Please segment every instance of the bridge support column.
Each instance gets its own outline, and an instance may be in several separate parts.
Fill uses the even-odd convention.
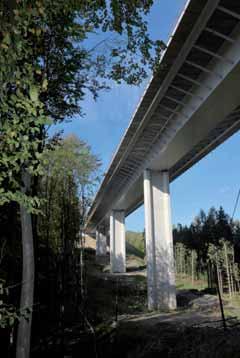
[[[97,229],[96,234],[96,256],[106,256],[107,254],[107,242],[106,235],[101,232],[103,231],[98,231]]]
[[[110,264],[112,273],[121,273],[126,272],[126,254],[125,231],[125,212],[121,211],[113,210],[110,216]]]
[[[169,175],[167,171],[158,172],[156,171],[145,170],[144,175],[144,195],[145,217],[146,250],[147,256],[147,270],[148,292],[148,305],[149,309],[176,309],[176,304],[175,275],[174,268],[173,242],[172,231],[169,185]]]

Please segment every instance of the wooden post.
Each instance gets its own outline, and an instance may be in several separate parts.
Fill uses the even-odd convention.
[[[217,291],[219,300],[219,302],[221,313],[223,323],[223,327],[226,332],[227,328],[224,312],[223,304],[221,295],[219,287],[219,283],[218,278],[216,265],[214,265],[215,269],[215,275]]]

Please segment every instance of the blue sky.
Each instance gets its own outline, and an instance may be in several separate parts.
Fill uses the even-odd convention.
[[[211,206],[218,207],[222,205],[228,213],[232,213],[240,183],[239,147],[240,143],[240,134],[237,133],[196,165],[171,184],[171,198],[173,223],[189,224],[202,208],[207,211]],[[74,133],[91,145],[93,152],[99,156],[103,164],[102,171],[106,170],[123,134],[142,95],[148,81],[137,87],[122,85],[114,85],[110,91],[101,93],[96,103],[89,97],[83,102],[83,108],[86,115],[82,118],[76,118],[71,122],[61,126],[65,134]],[[167,41],[187,0],[157,0],[148,17],[149,25],[149,30],[153,38]],[[142,231],[144,227],[144,208],[140,208],[126,219],[126,225],[128,230]],[[236,213],[236,217],[240,217],[240,208]]]

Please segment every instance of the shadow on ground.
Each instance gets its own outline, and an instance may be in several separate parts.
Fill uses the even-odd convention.
[[[240,329],[237,323],[224,332],[220,319],[219,309],[216,297],[197,290],[179,290],[177,295],[178,309],[174,312],[147,312],[147,295],[145,271],[145,266],[143,261],[136,263],[135,258],[128,258],[128,269],[126,274],[110,274],[104,264],[97,262],[93,251],[89,251],[86,257],[87,274],[86,285],[87,298],[86,303],[86,314],[88,322],[83,330],[76,322],[65,330],[65,339],[64,346],[59,347],[57,342],[45,352],[40,357],[62,357],[77,358],[81,356],[91,358],[191,358],[240,358]]]

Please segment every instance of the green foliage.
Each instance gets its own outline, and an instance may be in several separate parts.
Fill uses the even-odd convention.
[[[39,68],[36,53],[36,49],[39,44],[39,33],[34,31],[34,17],[37,13],[37,10],[29,9],[24,5],[15,8],[7,7],[2,3],[0,11],[1,32],[0,43],[0,78],[1,86],[0,95],[1,99],[0,104],[0,134],[1,138],[0,147],[0,206],[11,201],[15,201],[26,206],[30,210],[37,208],[39,203],[37,198],[33,197],[29,197],[29,193],[25,193],[21,192],[21,178],[22,172],[26,170],[32,175],[37,175],[41,174],[41,168],[39,164],[39,158],[41,154],[42,138],[40,135],[42,126],[47,122],[43,104],[39,98],[42,91],[41,82],[36,79],[36,72]]]
[[[56,179],[62,179],[66,181],[69,177],[73,177],[77,186],[85,186],[89,184],[93,184],[97,181],[96,170],[100,166],[100,162],[97,157],[92,154],[90,146],[80,139],[74,135],[69,135],[58,143],[54,150],[45,151],[45,152],[42,158],[45,164],[44,169],[44,175],[50,175]]]
[[[23,310],[19,311],[14,305],[10,304],[6,304],[3,299],[0,299],[0,328],[11,328],[23,317],[26,319],[28,319],[29,314],[31,310],[31,309],[27,308]],[[9,289],[5,285],[5,281],[4,281],[0,279],[0,297],[7,297],[9,293]]]
[[[149,68],[153,69],[164,46],[160,41],[153,42],[149,37],[145,17],[152,4],[152,0],[136,1],[99,0],[93,1],[69,0],[1,0],[0,5],[0,166],[0,205],[3,212],[5,207],[11,212],[12,207],[16,218],[20,204],[22,214],[27,208],[28,212],[39,213],[40,207],[43,215],[39,218],[34,218],[33,230],[36,235],[36,226],[41,237],[36,243],[37,248],[41,250],[40,239],[47,248],[46,266],[47,278],[49,271],[49,256],[52,251],[57,252],[54,269],[62,260],[62,288],[69,277],[73,277],[74,269],[67,275],[72,255],[74,240],[78,237],[79,227],[84,221],[85,213],[92,196],[92,187],[97,179],[95,171],[99,163],[85,143],[65,140],[53,151],[47,144],[47,131],[50,124],[73,118],[77,114],[82,114],[81,103],[88,92],[96,98],[100,90],[108,88],[112,80],[137,85],[147,76]],[[24,310],[20,313],[10,306],[1,306],[1,327],[11,326],[25,314]],[[11,231],[12,241],[12,246],[16,246],[19,236],[14,230],[19,230],[19,221],[15,220]],[[22,333],[27,347],[30,335],[30,325]],[[28,252],[24,252],[25,265],[33,261]],[[21,235],[31,241],[30,224],[26,231],[30,235]],[[32,179],[30,185],[23,185],[26,178]],[[24,294],[25,299],[29,293],[25,290]],[[43,262],[38,260],[37,268]],[[32,314],[29,310],[29,323]],[[21,342],[17,346],[18,353]],[[6,267],[12,266],[6,262]]]
[[[44,164],[44,173],[40,185],[40,195],[44,200],[42,208],[43,215],[40,219],[39,229],[39,233],[43,241],[48,242],[48,246],[57,251],[64,246],[65,241],[73,241],[77,239],[80,227],[84,222],[86,211],[91,202],[93,193],[94,187],[99,181],[97,173],[100,163],[96,156],[92,154],[89,146],[84,142],[72,135],[60,141],[54,150],[46,151],[43,156]]]
[[[125,0],[120,2],[116,0],[106,1],[87,1],[39,0],[34,2],[30,0],[3,0],[0,4],[0,99],[0,138],[0,206],[13,200],[25,206],[30,211],[37,210],[39,204],[33,193],[21,193],[22,171],[27,171],[34,177],[42,174],[40,161],[45,142],[46,126],[50,124],[51,120],[60,121],[77,113],[81,113],[81,102],[88,91],[96,98],[100,90],[108,87],[109,80],[131,84],[139,84],[141,80],[147,76],[148,68],[153,68],[158,62],[159,55],[164,46],[160,41],[152,41],[147,32],[146,15],[149,11],[153,1],[133,1]]]
[[[173,230],[175,247],[176,272],[180,274],[192,275],[192,282],[196,276],[200,277],[202,272],[207,274],[209,287],[214,288],[216,285],[216,273],[218,278],[219,286],[221,294],[227,291],[231,297],[235,292],[240,290],[239,281],[239,259],[238,255],[239,249],[239,222],[233,222],[230,218],[224,211],[221,206],[218,211],[212,207],[206,215],[202,210],[189,227],[179,225]]]
[[[196,250],[203,261],[206,262],[208,254],[208,247],[210,243],[216,246],[220,245],[220,240],[224,239],[231,242],[234,240],[235,224],[231,222],[230,218],[224,211],[221,206],[218,211],[212,207],[209,211],[207,215],[201,210],[200,213],[189,227],[185,226],[179,225],[173,230],[174,242],[181,242],[185,244],[187,248]]]

